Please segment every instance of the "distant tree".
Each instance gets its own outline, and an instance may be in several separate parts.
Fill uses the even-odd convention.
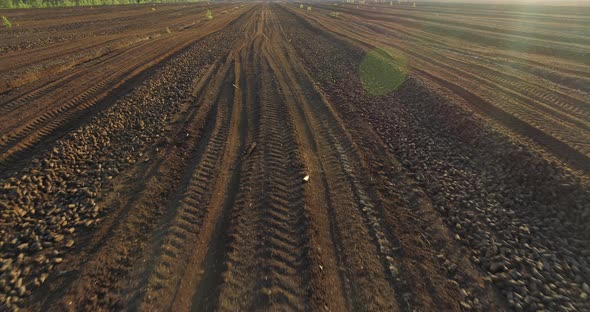
[[[28,3],[31,7],[37,8],[42,7],[44,6],[42,1],[40,0],[29,0]]]
[[[13,4],[12,0],[0,0],[0,7],[3,8],[13,8],[14,5]]]
[[[16,4],[16,7],[19,8],[25,8],[29,7],[28,5],[21,0],[18,0]]]
[[[45,7],[54,7],[59,6],[62,4],[57,0],[44,0],[44,2],[43,2]]]

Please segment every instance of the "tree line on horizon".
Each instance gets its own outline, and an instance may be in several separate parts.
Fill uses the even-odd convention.
[[[0,8],[35,8],[58,7],[85,6],[113,5],[126,4],[156,3],[191,2],[191,0],[0,0]]]

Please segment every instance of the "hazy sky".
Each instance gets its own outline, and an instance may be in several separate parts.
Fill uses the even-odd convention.
[[[590,0],[421,0],[427,2],[431,1],[436,2],[452,2],[473,3],[503,3],[526,4],[552,4],[575,5],[590,5]]]

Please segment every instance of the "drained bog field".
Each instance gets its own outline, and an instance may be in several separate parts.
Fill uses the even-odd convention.
[[[590,311],[590,8],[578,7],[404,3],[201,3],[0,10],[13,24],[0,30],[0,311],[127,310],[179,311],[296,310],[331,311]]]

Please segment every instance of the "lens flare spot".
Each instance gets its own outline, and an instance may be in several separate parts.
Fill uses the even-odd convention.
[[[359,68],[360,80],[365,90],[372,95],[380,96],[388,94],[398,89],[405,80],[407,76],[407,72],[406,67],[407,61],[401,52],[390,49],[377,48],[366,53],[361,62]]]

